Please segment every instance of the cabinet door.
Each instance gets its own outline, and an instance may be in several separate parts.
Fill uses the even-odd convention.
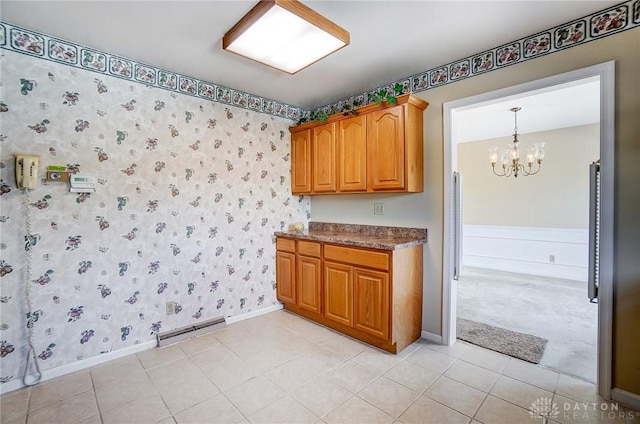
[[[321,285],[322,283],[321,274],[322,269],[321,260],[322,259],[304,256],[298,256],[297,271],[297,280],[298,306],[309,311],[321,314]]]
[[[355,301],[354,322],[354,328],[385,340],[389,339],[389,326],[390,304],[389,281],[389,274],[387,273],[358,268],[354,268],[354,297]]]
[[[338,174],[339,191],[343,192],[350,191],[366,191],[366,173],[367,169],[366,164],[367,160],[366,155],[367,151],[366,146],[367,141],[366,136],[366,115],[360,115],[339,122],[337,139],[338,143],[338,161],[339,165]]]
[[[295,282],[295,261],[296,257],[294,253],[276,251],[276,289],[277,299],[281,301],[294,304],[296,303]]]
[[[405,171],[404,162],[405,158],[404,135],[404,109],[402,105],[373,112],[367,117],[368,155],[368,171],[372,190],[405,189]]]
[[[310,193],[312,188],[312,173],[311,168],[312,164],[311,149],[311,129],[306,130],[291,134],[291,166],[292,172],[291,179],[291,189],[293,194],[304,193]]]
[[[324,303],[325,309],[324,313],[326,318],[347,326],[353,327],[353,268],[349,266],[328,262],[325,261],[324,274]]]
[[[313,192],[335,192],[337,188],[336,157],[336,140],[335,123],[330,123],[313,128]]]

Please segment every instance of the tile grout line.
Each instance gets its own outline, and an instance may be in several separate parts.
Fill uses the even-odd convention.
[[[437,380],[435,380],[430,386],[430,387],[436,384],[442,377],[450,379],[471,388],[479,391],[484,394],[484,398],[472,416],[470,416],[454,408],[428,396],[426,393],[428,390],[425,390],[424,396],[427,396],[427,398],[448,408],[465,416],[470,418],[470,420],[473,420],[475,415],[476,415],[486,400],[489,395],[489,393],[475,388],[464,383],[456,380],[444,375],[444,371]]]
[[[102,408],[100,407],[100,403],[98,402],[97,395],[96,387],[92,370],[93,367],[88,370],[91,381],[92,389],[94,395],[94,399],[96,403],[96,407],[98,412],[98,417],[101,423],[105,422],[104,421],[102,415]]]
[[[505,357],[509,359],[504,367],[497,371],[470,361],[469,358],[463,358],[466,352],[457,357],[449,352],[443,353],[438,350],[429,348],[430,343],[416,342],[416,347],[409,353],[394,361],[392,365],[379,368],[372,363],[369,353],[380,354],[386,354],[378,349],[368,350],[366,345],[358,353],[352,354],[347,349],[347,354],[344,355],[326,345],[332,341],[328,339],[322,342],[306,337],[301,332],[297,332],[278,322],[276,328],[285,329],[291,332],[298,340],[308,342],[310,344],[291,351],[293,356],[281,364],[271,366],[251,379],[262,376],[268,381],[280,388],[284,394],[279,400],[288,397],[301,405],[305,411],[309,412],[314,416],[318,416],[322,419],[336,410],[355,397],[374,407],[390,417],[391,415],[376,405],[361,397],[362,392],[377,382],[383,377],[400,386],[418,395],[399,413],[398,417],[391,417],[397,420],[423,396],[453,411],[469,417],[469,416],[426,395],[429,389],[444,377],[449,378],[468,387],[483,393],[484,397],[471,418],[474,419],[487,401],[490,396],[526,412],[526,408],[511,401],[491,393],[496,387],[498,382],[501,378],[510,379],[528,387],[549,392],[553,398],[562,397],[578,404],[591,404],[591,402],[573,398],[580,397],[580,393],[564,395],[564,387],[575,379],[582,382],[580,378],[564,374],[541,366],[543,370],[550,371],[556,377],[552,379],[553,390],[549,390],[537,383],[531,383],[534,379],[529,378],[529,372],[534,373],[538,369],[536,364],[530,364],[511,357]],[[329,377],[330,382],[343,388],[349,394],[347,398],[322,415],[317,415],[303,403],[297,400],[294,396],[296,388],[300,387],[322,377],[327,377],[328,374],[349,362],[361,367],[367,368],[375,371],[373,379],[353,392]],[[315,351],[319,346],[340,359],[334,364],[330,360],[331,366],[303,383],[296,386],[289,390],[282,388],[266,374],[272,370],[288,363],[305,357]],[[160,396],[169,414],[165,419],[170,418],[175,421],[175,415],[194,406],[214,398],[219,394],[223,394],[225,399],[231,404],[244,419],[250,419],[244,413],[240,411],[209,375],[206,375],[207,379],[219,392],[212,396],[173,414],[169,408],[166,401],[151,378],[150,371],[162,366],[168,365],[181,359],[188,358],[190,364],[200,371],[204,371],[191,356],[205,352],[213,347],[196,350],[192,355],[187,354],[180,344],[176,344],[176,348],[184,356],[146,369],[142,363],[139,353],[136,353],[136,363],[153,385],[156,394]],[[444,374],[458,363],[465,364],[496,374],[497,378],[491,384],[487,391],[479,389],[455,378],[450,377]],[[419,390],[415,390],[408,386],[385,375],[403,363],[423,369],[438,376],[429,385]],[[439,371],[434,371],[410,360],[420,352],[427,352],[423,349],[436,354],[448,357],[454,361]],[[91,382],[91,388],[96,405],[99,419],[103,422],[103,411],[97,398],[97,389],[96,385],[94,367],[87,369]],[[27,423],[30,415],[30,408],[33,401],[34,392],[33,387],[28,388],[25,414],[23,418]],[[247,363],[243,357],[220,339],[213,337],[217,342],[243,363]],[[521,369],[525,372],[517,377],[507,374],[511,372],[518,374],[518,369],[509,369],[510,364],[522,364],[527,366]],[[36,410],[56,404],[73,397],[81,395],[87,392],[82,392],[41,407]],[[561,388],[561,382],[564,375],[568,379]],[[252,415],[264,410],[269,404],[252,413]],[[357,361],[356,357],[362,355],[363,363]],[[385,357],[381,364],[386,364],[389,358]],[[629,409],[621,404],[623,412]],[[600,411],[600,408],[589,408],[594,411]],[[629,416],[625,416],[625,423],[630,420]],[[316,358],[322,362],[324,356]],[[593,385],[589,382],[584,381],[585,385]],[[321,325],[317,327],[330,331]],[[368,362],[374,366],[367,366]],[[311,352],[306,351],[311,348]],[[237,385],[229,389],[234,389]],[[136,401],[134,400],[124,404]]]

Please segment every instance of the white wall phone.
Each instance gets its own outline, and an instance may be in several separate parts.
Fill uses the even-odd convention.
[[[37,185],[38,172],[40,163],[40,156],[38,155],[15,153],[15,163],[16,183],[17,189],[35,189]]]
[[[30,195],[29,190],[37,189],[37,183],[40,160],[40,156],[31,154],[15,153],[15,167],[16,185],[18,189],[24,189],[23,201],[25,224],[25,241],[27,241],[25,248],[26,260],[23,274],[27,317],[31,316],[32,308],[31,283],[32,261],[32,243]],[[30,386],[36,384],[41,380],[42,376],[37,360],[36,352],[33,342],[33,326],[27,324],[28,332],[26,365],[24,369],[23,382],[25,386]]]

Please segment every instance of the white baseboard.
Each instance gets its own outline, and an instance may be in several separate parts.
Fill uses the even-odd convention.
[[[544,228],[478,225],[464,225],[463,230],[463,265],[468,266],[522,273],[581,281],[587,281],[588,269],[588,231],[583,229]],[[550,262],[550,256],[554,256],[554,261]]]
[[[438,344],[442,344],[442,336],[434,333],[428,332],[423,330],[422,332],[421,330],[421,338],[422,338],[428,341]]]
[[[277,303],[277,304],[246,313],[227,317],[225,317],[226,324],[231,324],[239,322],[265,314],[283,309],[283,305],[281,303]]]
[[[129,355],[153,348],[158,344],[155,339],[132,346],[103,354],[43,371],[42,374],[41,382],[71,373],[99,365]],[[246,313],[224,318],[227,324],[236,323],[248,319],[279,310],[284,307],[279,303],[274,305]],[[25,387],[21,378],[17,378],[1,385],[0,386],[0,395]]]
[[[129,347],[106,353],[50,369],[42,371],[42,375],[41,382],[98,365],[155,347],[157,342],[154,339],[149,341],[137,344]],[[8,392],[19,389],[25,386],[21,378],[17,378],[1,385],[0,386],[0,395]]]
[[[640,395],[629,392],[621,389],[613,388],[611,391],[612,400],[634,409],[637,411],[640,411]]]

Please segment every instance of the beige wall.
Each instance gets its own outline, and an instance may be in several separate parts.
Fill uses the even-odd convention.
[[[535,142],[545,142],[546,155],[541,171],[534,176],[498,177],[492,172],[488,157],[489,148],[494,146],[502,149],[512,144],[513,136],[457,144],[458,172],[463,176],[464,225],[489,225],[588,229],[589,164],[599,158],[599,124],[593,124],[541,132],[519,135],[521,153]],[[502,171],[498,163],[497,170]]]
[[[640,191],[638,187],[640,180],[640,86],[638,79],[640,72],[640,29],[635,29],[482,75],[419,93],[430,105],[425,112],[424,154],[425,158],[425,189],[423,193],[404,195],[315,196],[312,200],[312,220],[325,221],[427,227],[429,232],[429,241],[425,249],[424,270],[423,330],[441,335],[443,215],[443,103],[515,85],[612,60],[616,60],[616,98],[615,103],[616,125],[616,191],[615,212],[616,228],[614,236],[615,256],[614,343],[614,386],[640,395],[640,344],[637,339],[640,334],[640,262],[637,255],[640,250]],[[379,218],[373,215],[373,203],[385,202],[385,215]]]

